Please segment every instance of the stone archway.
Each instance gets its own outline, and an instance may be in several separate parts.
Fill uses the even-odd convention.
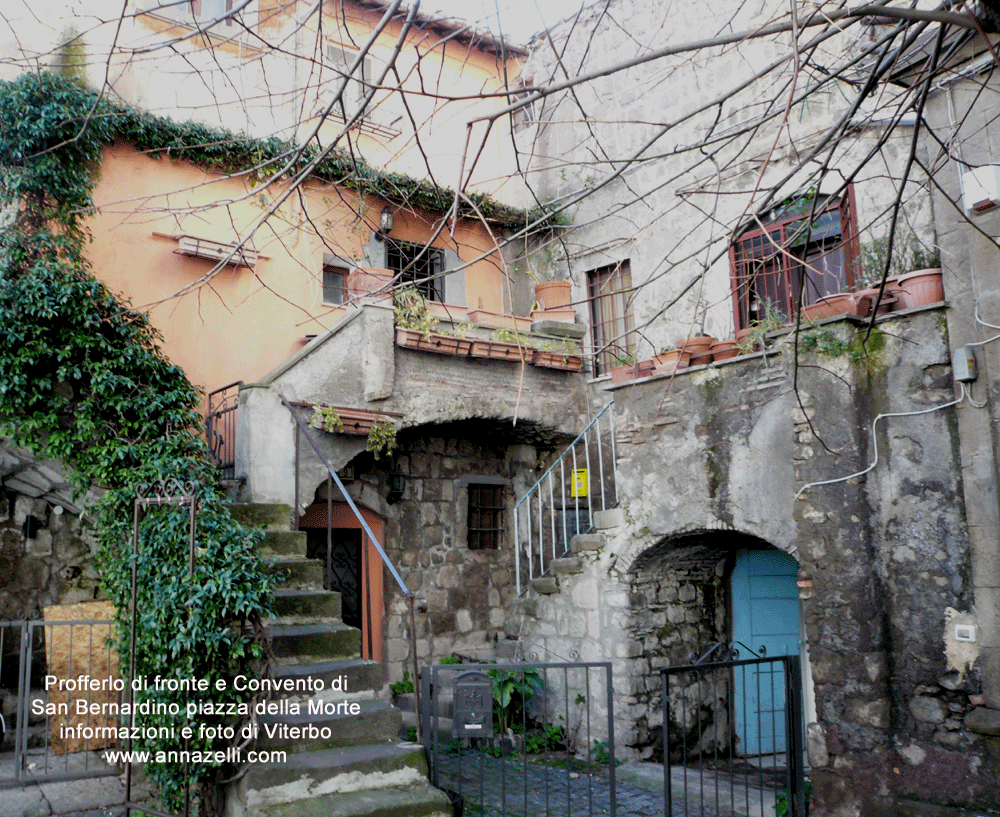
[[[632,641],[630,674],[634,683],[636,728],[633,748],[642,756],[662,759],[663,750],[661,669],[696,662],[717,645],[729,645],[744,622],[734,622],[732,574],[741,554],[757,552],[784,553],[762,539],[736,530],[701,529],[667,536],[635,557],[630,570],[630,611],[628,627]],[[733,735],[727,722],[731,716],[729,703],[706,701],[704,707],[705,720],[699,724],[671,724],[671,733],[683,737],[686,747],[697,746],[703,751],[729,752],[737,745],[718,735]],[[712,734],[713,746],[705,745],[706,735]],[[726,728],[719,728],[721,718],[727,719]]]

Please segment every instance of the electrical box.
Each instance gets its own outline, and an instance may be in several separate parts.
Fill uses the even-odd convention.
[[[952,362],[954,379],[959,382],[974,382],[978,377],[977,365],[973,347],[970,345],[965,345],[955,351]]]
[[[969,216],[995,209],[1000,203],[1000,165],[985,165],[980,167],[965,170],[962,177],[963,187],[963,209]]]
[[[455,681],[453,711],[453,737],[458,738],[476,738],[491,737],[493,733],[493,708],[492,679],[484,673],[477,671],[469,671],[460,674]]]
[[[955,637],[956,641],[965,642],[976,642],[976,626],[972,624],[955,624]]]

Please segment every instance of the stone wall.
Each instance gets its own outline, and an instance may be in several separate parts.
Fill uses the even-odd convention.
[[[514,498],[522,494],[538,460],[535,447],[517,442],[509,428],[469,423],[408,429],[399,433],[397,451],[390,460],[375,461],[366,453],[352,460],[356,479],[346,487],[357,502],[377,512],[385,521],[383,546],[414,596],[426,601],[426,612],[417,612],[417,645],[420,664],[432,663],[456,654],[472,660],[492,660],[503,647],[508,611],[516,596],[512,523]],[[467,546],[468,483],[481,480],[502,483],[506,507],[502,547],[475,551]],[[384,630],[390,682],[401,679],[403,669],[410,669],[411,629],[408,604],[387,570],[383,577],[386,599]],[[385,502],[389,476],[393,472],[405,475],[406,485],[401,501],[391,505]],[[326,497],[322,485],[318,501]]]
[[[974,604],[967,512],[963,495],[956,417],[975,408],[949,406],[955,398],[942,310],[928,309],[884,320],[869,342],[870,357],[864,357],[848,323],[834,321],[814,329],[840,339],[834,355],[781,350],[615,389],[623,525],[603,532],[604,548],[584,556],[582,573],[560,580],[560,593],[527,603],[526,648],[627,660],[627,670],[616,668],[621,743],[638,757],[654,754],[661,725],[658,669],[731,634],[726,559],[748,537],[793,554],[799,563],[798,584],[816,710],[809,736],[816,804],[827,814],[866,814],[911,797],[995,809],[1000,788],[991,739],[966,730],[982,700],[975,649],[955,650],[954,623],[967,621]],[[594,622],[582,632],[567,625],[580,615],[580,588],[593,587]],[[906,414],[879,419],[873,444],[872,423],[879,414]],[[711,542],[715,550],[693,548]]]
[[[93,564],[96,541],[93,531],[80,517],[44,500],[0,489],[0,620],[39,619],[45,606],[92,600],[99,595],[99,578]],[[25,538],[25,520],[30,517],[34,520],[30,523],[34,536]]]

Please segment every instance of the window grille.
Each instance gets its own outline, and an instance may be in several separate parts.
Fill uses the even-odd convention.
[[[444,254],[442,250],[416,243],[387,238],[386,247],[387,268],[393,270],[395,283],[403,285],[412,285],[430,301],[444,301],[443,285],[441,274],[444,270]]]
[[[500,547],[504,529],[504,489],[502,485],[484,484],[469,484],[468,489],[468,513],[467,517],[468,547],[473,550],[496,549]]]

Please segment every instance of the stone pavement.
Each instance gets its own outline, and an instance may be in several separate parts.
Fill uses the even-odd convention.
[[[491,817],[589,817],[612,814],[612,800],[618,817],[653,817],[664,814],[663,765],[646,763],[630,764],[617,768],[614,795],[606,769],[573,771],[532,760],[502,760],[480,753],[467,753],[461,757],[461,787],[459,783],[459,764],[457,756],[444,756],[441,763],[439,786],[460,792],[465,800],[465,814],[481,814]],[[672,817],[774,817],[774,787],[752,785],[752,775],[677,768],[671,769],[673,792]]]
[[[98,752],[82,753],[66,756],[56,756],[41,750],[31,749],[28,753],[25,780],[19,783],[14,781],[13,752],[0,753],[0,817],[102,817],[124,814],[125,784],[104,761]],[[143,782],[141,774],[136,773],[133,780],[133,800],[141,800],[148,795],[148,785]],[[70,780],[51,779],[44,775],[69,775],[74,774],[86,775],[80,779]]]

